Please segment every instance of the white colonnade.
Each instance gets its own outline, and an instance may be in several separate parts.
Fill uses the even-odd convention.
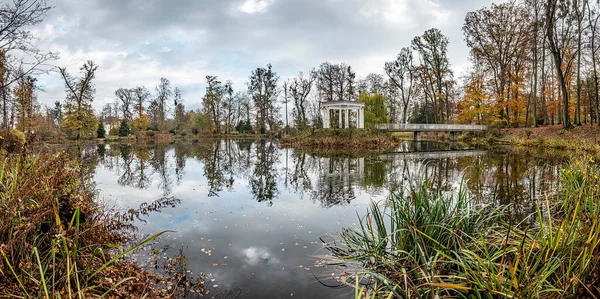
[[[325,102],[321,103],[323,114],[323,124],[324,128],[332,128],[332,123],[330,118],[333,110],[338,112],[338,124],[337,128],[350,128],[350,113],[355,111],[356,115],[355,128],[364,128],[364,103],[355,101],[332,101],[330,102]]]

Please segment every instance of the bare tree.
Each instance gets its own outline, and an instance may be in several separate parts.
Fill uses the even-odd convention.
[[[554,62],[556,73],[560,87],[562,99],[562,119],[563,127],[567,128],[571,127],[571,123],[569,113],[569,93],[567,87],[566,75],[572,66],[575,56],[568,52],[564,45],[568,45],[572,37],[572,23],[569,17],[570,8],[567,2],[556,0],[547,0],[545,11],[545,16],[547,21],[546,26],[546,36]]]
[[[115,91],[115,95],[118,100],[120,101],[121,111],[123,115],[123,119],[128,120],[132,120],[132,113],[131,109],[133,105],[135,95],[133,89],[124,88],[120,88]]]
[[[9,80],[0,83],[0,89],[3,89],[23,77],[30,76],[46,72],[52,68],[47,62],[58,59],[57,53],[51,52],[45,52],[34,46],[35,37],[28,29],[42,22],[47,13],[52,7],[47,0],[13,0],[6,3],[0,4],[0,47],[5,53],[7,57],[6,66],[14,76]]]
[[[413,96],[415,85],[414,83],[416,74],[416,69],[413,63],[413,54],[412,49],[406,47],[401,49],[400,53],[397,56],[396,60],[390,62],[386,62],[384,69],[389,78],[392,85],[400,91],[400,97],[403,106],[402,119],[403,124],[407,122],[407,114],[409,103]]]
[[[156,86],[155,118],[158,129],[162,130],[166,129],[166,122],[165,124],[167,114],[169,109],[168,102],[173,93],[171,88],[170,81],[166,78],[161,78],[158,86]]]
[[[138,118],[140,118],[144,116],[144,110],[145,112],[144,106],[146,102],[148,102],[149,99],[151,95],[149,91],[143,86],[141,86],[133,88],[132,93],[133,91],[133,105],[135,106],[135,110]]]
[[[309,107],[307,101],[308,97],[311,92],[313,84],[316,78],[316,74],[313,69],[309,74],[310,75],[306,79],[301,71],[297,76],[293,78],[289,86],[289,93],[293,101],[294,107],[293,115],[295,124],[298,129],[303,130],[307,128],[308,126],[309,119],[307,111]]]

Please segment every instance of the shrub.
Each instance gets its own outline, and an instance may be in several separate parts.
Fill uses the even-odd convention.
[[[115,127],[112,127],[109,131],[109,135],[113,136],[117,136],[119,132],[119,128]]]
[[[532,135],[533,131],[531,129],[527,129],[523,132],[525,132],[525,134],[528,138]]]
[[[15,129],[10,129],[12,130],[5,131],[4,136],[0,136],[0,148],[1,148],[9,152],[19,152],[23,150],[26,142],[26,138],[24,133],[20,131]]]
[[[97,138],[105,139],[105,130],[104,126],[102,122],[99,122],[98,125],[97,134]]]
[[[130,135],[131,131],[127,122],[124,118],[121,122],[118,133],[118,136],[122,137],[126,137]]]

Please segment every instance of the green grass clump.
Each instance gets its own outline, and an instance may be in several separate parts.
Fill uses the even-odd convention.
[[[510,225],[503,217],[501,212],[473,204],[467,193],[461,190],[453,196],[445,196],[429,187],[428,180],[399,192],[394,192],[383,207],[379,204],[373,204],[366,217],[361,220],[359,229],[345,229],[340,233],[341,246],[329,246],[330,250],[340,259],[359,262],[363,269],[362,274],[376,279],[373,287],[375,295],[406,298],[597,298],[600,294],[599,284],[600,262],[600,169],[593,158],[576,160],[561,172],[561,187],[555,195],[539,203],[534,223],[526,227]]]

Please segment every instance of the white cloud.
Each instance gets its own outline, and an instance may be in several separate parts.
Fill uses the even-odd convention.
[[[270,1],[266,0],[245,0],[238,8],[239,11],[249,14],[253,14],[260,13],[264,12],[270,4]]]
[[[256,266],[260,263],[269,264],[278,264],[280,263],[279,259],[275,258],[266,248],[261,248],[253,246],[242,250],[242,252],[245,258],[246,263],[252,266]]]
[[[223,81],[232,80],[236,90],[242,91],[246,89],[245,83],[252,69],[271,63],[282,78],[310,70],[325,61],[345,62],[353,66],[360,78],[371,72],[382,73],[383,63],[395,57],[402,47],[410,46],[412,38],[433,27],[439,27],[450,39],[450,62],[453,67],[462,66],[468,63],[468,49],[464,43],[461,30],[464,14],[490,4],[491,0],[288,0],[238,0],[234,2],[218,0],[180,0],[176,6],[167,0],[142,1],[100,0],[77,1],[73,0],[54,0],[55,9],[51,10],[45,22],[32,30],[39,39],[36,45],[42,49],[60,52],[61,58],[55,65],[68,68],[74,76],[85,61],[91,59],[100,65],[96,78],[96,99],[93,104],[96,111],[105,103],[114,101],[114,92],[117,88],[144,85],[152,91],[162,76],[170,79],[173,86],[182,87],[186,108],[197,108],[204,93],[205,75],[216,75]],[[54,73],[40,78],[46,85],[39,97],[42,104],[52,105],[52,101],[64,101],[64,88],[59,75]]]

